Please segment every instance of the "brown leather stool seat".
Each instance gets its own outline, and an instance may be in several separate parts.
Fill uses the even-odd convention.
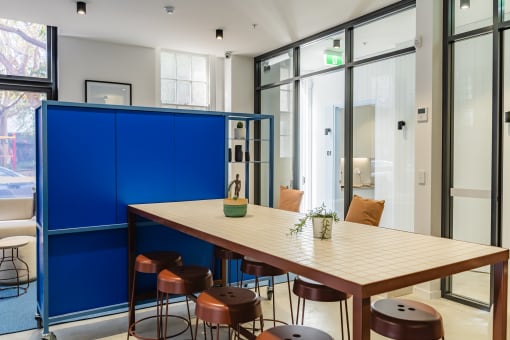
[[[261,340],[289,340],[293,339],[310,340],[333,340],[333,338],[328,334],[318,329],[304,326],[296,325],[282,325],[267,330],[261,333],[256,339]]]
[[[155,251],[153,252],[148,252],[140,254],[136,257],[135,261],[132,285],[131,290],[131,297],[129,305],[129,319],[128,338],[131,335],[139,339],[152,339],[150,338],[146,338],[136,334],[135,330],[137,324],[145,320],[158,317],[156,316],[151,316],[135,321],[135,310],[134,301],[136,281],[136,273],[157,274],[166,267],[173,267],[182,265],[182,258],[179,253],[172,251]]]
[[[300,300],[303,299],[301,314],[301,323],[303,326],[304,320],[305,302],[307,300],[323,302],[340,302],[340,322],[342,338],[344,340],[344,331],[343,310],[345,308],[347,332],[347,338],[350,339],[349,322],[349,318],[347,304],[347,300],[350,296],[349,294],[336,290],[317,282],[304,277],[296,277],[293,287],[293,291],[298,297],[298,301],[296,317],[296,323],[299,323]],[[342,308],[342,302],[344,302],[344,308]]]
[[[260,299],[256,293],[248,289],[236,287],[214,287],[203,292],[197,297],[195,313],[196,314],[195,337],[196,340],[199,319],[203,321],[205,326],[205,322],[220,325],[221,324],[228,325],[236,329],[238,333],[240,324],[246,322],[255,320],[259,318],[262,326],[262,312]],[[216,336],[219,340],[219,326],[216,329]]]
[[[287,280],[290,310],[292,323],[294,323],[292,301],[290,285],[290,278],[288,272],[270,265],[245,256],[242,261],[241,266],[241,271],[242,275],[241,280],[241,286],[243,282],[244,274],[247,274],[255,276],[255,290],[260,296],[260,290],[259,277],[271,277],[273,285],[274,283],[274,277],[285,274],[287,275]],[[272,302],[273,312],[273,317],[270,319],[265,319],[273,321],[273,326],[276,326],[276,322],[286,324],[288,323],[276,319],[275,312],[275,301],[274,297]]]
[[[229,278],[230,280],[230,266],[227,262],[231,260],[236,260],[236,274],[237,272],[238,261],[241,260],[244,256],[228,249],[217,246],[214,247],[214,258],[220,260],[222,267],[222,274],[221,285],[226,286],[230,285]],[[239,283],[239,280],[236,281]]]
[[[415,301],[403,299],[383,299],[374,302],[371,307],[371,328],[378,334],[397,340],[411,339],[416,340],[431,340],[444,339],[444,331],[441,315],[432,307],[422,303]]]
[[[179,318],[185,320],[188,325],[185,329],[169,336],[171,337],[179,335],[185,332],[189,326],[192,339],[193,337],[193,331],[191,325],[191,316],[189,306],[189,300],[188,296],[194,293],[203,291],[212,287],[214,283],[212,273],[208,268],[199,266],[181,266],[161,270],[158,276],[157,284],[158,292],[158,313],[160,321],[157,326],[164,325],[164,329],[158,328],[158,338],[161,338],[162,333],[163,338],[167,338],[167,327],[169,317]],[[168,311],[170,295],[184,295],[186,299],[188,319],[175,315],[169,315]],[[163,313],[163,307],[166,305],[165,313]]]

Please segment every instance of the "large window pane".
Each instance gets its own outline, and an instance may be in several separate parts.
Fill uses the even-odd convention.
[[[454,46],[454,64],[453,75],[454,79],[453,142],[453,177],[452,181],[453,185],[450,191],[452,198],[452,235],[454,239],[479,243],[490,244],[491,240],[491,204],[492,124],[492,34],[482,36],[457,42]],[[490,285],[489,267],[452,277],[452,293],[471,297],[488,304],[490,299],[489,289]],[[476,296],[464,287],[468,284],[476,284],[479,288]]]
[[[504,15],[504,20],[510,20],[510,1],[506,0],[505,2]]]
[[[161,104],[174,106],[172,107],[204,110],[209,106],[209,77],[208,56],[196,55],[166,51],[161,51],[160,57],[161,95],[160,93]]]
[[[192,56],[192,80],[195,81],[200,81],[205,82],[207,79],[207,62],[206,57],[200,56]]]
[[[344,188],[341,178],[341,165],[344,158],[344,85],[345,81],[344,70],[306,78],[301,81],[300,98],[300,163],[301,175],[304,180],[301,188],[305,193],[303,200],[303,209],[308,210],[320,206],[323,202],[330,209],[336,211],[339,216],[344,216]]]
[[[47,61],[47,27],[43,25],[11,20],[0,19],[0,74],[4,75],[19,76],[42,78],[48,78]]]
[[[380,225],[410,231],[414,231],[414,170],[415,126],[415,55],[411,54],[365,65],[354,69],[353,148],[353,193],[361,196],[385,200],[385,206]],[[399,121],[406,122],[400,131],[397,125]]]
[[[261,62],[261,83],[262,85],[274,83],[283,80],[293,77],[293,52],[294,51],[290,50],[286,52],[277,56]]]
[[[13,197],[31,197],[35,186],[35,108],[41,105],[41,100],[46,99],[46,94],[36,93],[0,90],[0,198]]]
[[[354,28],[354,60],[357,60],[393,51],[404,48],[413,46],[416,33],[416,9],[413,8],[358,27]]]
[[[341,65],[345,63],[344,55],[345,51],[345,34],[342,32],[321,39],[312,43],[300,46],[300,71],[301,75]]]
[[[191,59],[189,55],[177,54],[177,79],[180,80],[191,80]]]
[[[176,79],[176,58],[174,53],[162,52],[161,55],[161,78],[167,78]]]
[[[268,89],[262,91],[261,96],[261,113],[274,115],[274,132],[275,130],[274,142],[274,203],[278,202],[279,196],[279,186],[281,185],[293,187],[293,157],[294,147],[293,143],[294,133],[294,114],[293,105],[294,87],[290,84]],[[266,197],[265,191],[267,188],[261,187],[261,197]]]
[[[493,9],[493,1],[489,1],[469,0],[471,1],[454,0],[454,9],[455,22],[454,33],[456,34],[487,26],[492,25]],[[469,3],[469,8],[467,5],[461,6],[461,2],[463,4]]]

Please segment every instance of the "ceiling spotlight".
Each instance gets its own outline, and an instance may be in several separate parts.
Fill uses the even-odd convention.
[[[339,49],[340,47],[340,39],[334,39],[333,42],[333,47]]]
[[[170,15],[174,13],[175,8],[172,6],[165,6],[164,9],[166,13]]]
[[[469,9],[470,7],[470,0],[460,0],[460,9]]]
[[[216,32],[216,39],[219,40],[223,40],[223,30],[221,29],[217,29]]]
[[[83,15],[86,15],[86,3],[82,1],[78,1],[76,4],[77,6],[77,10],[76,8],[77,14]]]

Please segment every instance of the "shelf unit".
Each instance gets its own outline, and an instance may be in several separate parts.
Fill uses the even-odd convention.
[[[270,115],[256,114],[241,114],[231,113],[228,117],[228,123],[227,130],[228,132],[227,143],[231,157],[227,154],[228,183],[235,179],[235,175],[239,172],[241,181],[244,182],[244,191],[240,195],[248,198],[251,203],[265,205],[273,207],[274,153],[274,117]],[[234,138],[234,130],[239,122],[243,122],[244,138]],[[242,154],[241,161],[236,161],[235,146],[241,146],[242,150]],[[249,155],[249,161],[246,160],[246,154],[247,150]],[[254,191],[249,189],[254,187]]]

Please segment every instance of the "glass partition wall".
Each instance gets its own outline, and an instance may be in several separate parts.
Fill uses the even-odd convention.
[[[509,214],[501,207],[510,198],[509,191],[502,186],[510,180],[507,175],[510,163],[508,159],[509,124],[504,122],[504,112],[510,110],[508,103],[509,32],[510,22],[508,1],[473,1],[445,0],[444,40],[444,83],[443,87],[444,105],[444,148],[443,164],[444,168],[443,205],[443,236],[455,239],[499,246],[509,247]],[[492,293],[490,289],[491,267],[484,267],[447,278],[442,282],[442,290],[445,297],[479,307],[488,309],[492,301]]]
[[[280,132],[279,145],[275,146],[275,191],[281,184],[305,191],[301,210],[305,211],[324,204],[342,216],[346,213],[353,194],[365,197],[387,200],[381,224],[405,230],[413,229],[414,167],[414,138],[415,78],[414,53],[415,1],[401,1],[378,11],[255,58],[256,70],[256,113],[280,115],[275,121],[275,133]]]

